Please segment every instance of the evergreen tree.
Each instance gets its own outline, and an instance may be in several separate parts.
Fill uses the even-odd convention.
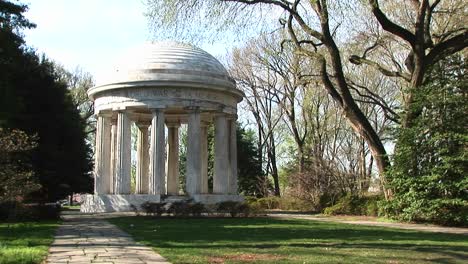
[[[66,84],[60,81],[54,64],[44,57],[40,57],[33,51],[24,46],[24,41],[20,33],[21,29],[34,27],[34,25],[25,19],[22,14],[26,10],[26,6],[16,4],[6,1],[0,1],[0,21],[1,25],[0,36],[0,125],[21,130],[30,135],[37,135],[37,147],[31,153],[32,168],[41,188],[34,196],[38,199],[46,201],[54,201],[74,192],[81,192],[92,191],[92,180],[89,173],[91,169],[90,148],[85,142],[85,124],[71,98]]]
[[[432,72],[425,85],[421,90],[415,92],[415,103],[411,111],[417,112],[418,114],[413,126],[400,130],[394,161],[394,167],[389,174],[390,186],[395,192],[394,199],[388,202],[385,208],[387,213],[399,219],[411,221],[427,221],[444,224],[468,225],[468,178],[466,177],[468,169],[468,93],[465,60],[458,56],[453,56],[433,67]]]
[[[243,129],[239,123],[237,126],[237,139],[238,173],[238,184],[239,192],[244,195],[260,197],[264,196],[263,186],[268,179],[262,169],[261,158],[258,153],[256,140],[255,137],[255,131]]]

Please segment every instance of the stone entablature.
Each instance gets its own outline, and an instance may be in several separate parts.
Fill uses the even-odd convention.
[[[204,110],[210,111],[217,111],[221,110],[227,114],[237,114],[237,104],[242,98],[242,92],[235,90],[234,92],[224,89],[186,88],[188,87],[159,87],[149,86],[145,87],[139,86],[125,86],[110,90],[105,90],[98,93],[95,89],[93,94],[95,109],[96,112],[111,110],[137,108],[145,107],[150,109],[153,108],[174,108],[199,107]]]

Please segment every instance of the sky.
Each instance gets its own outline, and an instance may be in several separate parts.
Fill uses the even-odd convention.
[[[145,10],[144,0],[21,0],[30,7],[25,16],[38,27],[24,32],[27,45],[31,46],[55,61],[63,65],[67,70],[72,70],[78,67],[94,76],[97,83],[107,78],[107,74],[123,55],[141,45],[146,41],[150,41],[154,38],[144,14]],[[205,44],[201,48],[217,57],[222,57],[227,51],[222,45]],[[159,39],[164,39],[164,36],[158,36]]]
[[[145,41],[150,41],[154,39],[165,40],[164,36],[155,36],[150,29],[147,18],[144,16],[145,10],[144,0],[20,0],[20,2],[28,5],[29,9],[25,16],[38,27],[24,32],[27,45],[34,48],[41,53],[45,53],[47,57],[62,65],[71,72],[78,67],[82,70],[91,74],[96,84],[101,84],[112,78],[112,72],[114,68],[124,58],[128,58],[128,54],[136,48],[142,46]],[[201,43],[200,47],[223,62],[228,52],[236,44],[223,42],[213,43],[212,42]],[[251,113],[245,108],[239,106],[238,111],[239,119],[245,124],[250,124],[252,120]]]

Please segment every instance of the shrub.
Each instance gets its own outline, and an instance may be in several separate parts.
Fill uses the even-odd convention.
[[[206,211],[205,206],[201,203],[189,203],[188,205],[189,207],[188,211],[189,210],[191,215],[194,216],[198,217],[202,215],[202,213]]]
[[[0,203],[0,220],[15,219],[17,218],[18,209],[20,208],[21,204],[15,201],[5,201],[7,202]]]
[[[141,207],[145,212],[148,215],[154,215],[159,217],[160,216],[164,213],[166,212],[166,207],[165,209],[166,203],[160,203],[146,202],[142,204]]]
[[[169,213],[176,217],[186,217],[190,215],[191,213],[191,207],[189,203],[185,201],[179,201],[171,204],[168,210]]]
[[[380,198],[379,196],[364,196],[360,197],[352,194],[347,194],[340,199],[335,205],[325,208],[323,213],[327,215],[360,215],[377,216],[378,212],[378,207],[377,203]]]
[[[217,211],[221,213],[229,213],[231,217],[235,217],[241,215],[245,217],[247,217],[253,213],[256,213],[249,204],[241,202],[229,201],[224,201],[226,202],[221,202],[217,204]]]
[[[26,205],[18,202],[6,202],[1,204],[0,205],[0,220],[13,220],[11,221],[24,220],[34,221],[43,220],[56,220],[60,218],[60,213],[61,209],[60,205],[54,204],[30,204]]]
[[[256,198],[246,198],[246,203],[253,207],[254,207],[258,210],[269,210],[276,209],[285,210],[308,211],[313,211],[313,206],[307,201],[301,200],[297,198],[289,196],[285,196],[281,197],[271,196],[273,197],[267,197],[255,199]]]
[[[60,218],[60,216],[61,206],[57,204],[41,204],[37,205],[31,206],[26,206],[31,213],[31,220],[56,220]]]
[[[269,197],[259,198],[257,201],[260,207],[264,209],[279,209],[280,205],[280,197],[272,196]]]
[[[138,206],[134,205],[135,204],[130,204],[130,209],[137,215],[135,216],[139,216],[139,211]]]

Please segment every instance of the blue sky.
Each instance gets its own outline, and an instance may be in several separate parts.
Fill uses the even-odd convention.
[[[145,42],[153,39],[146,17],[144,16],[145,6],[143,0],[26,0],[21,2],[29,5],[29,11],[25,14],[28,19],[37,24],[37,28],[24,32],[27,44],[46,54],[50,58],[63,65],[70,71],[78,66],[93,75],[98,83],[100,79],[106,79],[105,74],[124,54]],[[222,56],[227,50],[221,45],[212,45],[206,44],[201,47],[216,57]],[[159,39],[164,39],[164,36],[158,36]]]

